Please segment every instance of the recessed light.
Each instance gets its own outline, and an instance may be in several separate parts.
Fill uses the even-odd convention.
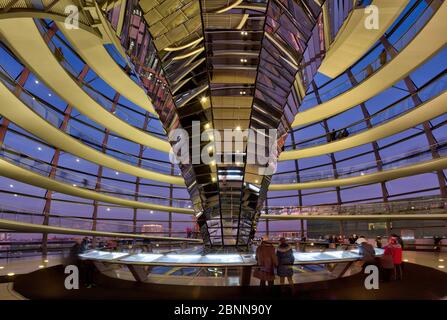
[[[12,188],[15,186],[12,184],[10,184],[9,187]]]
[[[0,266],[0,270],[4,269],[4,266]]]
[[[35,84],[39,84],[39,81],[37,80],[35,80]]]
[[[48,93],[48,96],[51,97],[53,95],[50,93]]]
[[[150,213],[151,214],[153,214],[155,212],[151,210]]]
[[[7,276],[13,276],[16,274],[12,272],[9,273],[7,273]]]
[[[46,259],[45,258],[44,263],[48,263],[49,261],[50,260]]]
[[[115,175],[119,175],[119,172],[115,171]]]
[[[77,157],[76,162],[80,162],[80,159],[78,158]]]
[[[255,183],[259,183],[259,180],[255,180]]]
[[[444,259],[441,258],[437,260],[440,262],[444,262]]]
[[[44,265],[39,265],[38,268],[40,269],[44,268]]]
[[[106,211],[111,211],[111,209],[110,208],[106,208]]]
[[[16,194],[14,194],[14,197],[18,197],[18,195]]]
[[[74,187],[77,187],[77,185],[75,184],[71,185]]]
[[[446,267],[443,265],[439,265],[438,268],[443,269]]]
[[[40,151],[42,151],[42,148],[40,147],[36,148]]]

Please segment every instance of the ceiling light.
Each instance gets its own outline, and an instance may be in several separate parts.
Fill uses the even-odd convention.
[[[12,184],[10,184],[9,187],[12,188],[15,186]]]
[[[9,273],[7,273],[7,276],[13,276],[16,274],[12,272]]]
[[[240,125],[239,127],[238,125],[235,129],[238,131],[242,130],[241,129]]]
[[[440,258],[442,259],[437,260],[440,262],[444,262],[444,259]]]
[[[119,175],[119,172],[115,171],[115,175]]]
[[[210,123],[206,123],[204,127],[206,128],[204,129],[210,129],[211,128],[211,124]]]
[[[213,146],[209,146],[207,150],[209,151],[207,152],[212,152],[213,150]]]
[[[43,149],[40,147],[36,148],[40,151]]]
[[[216,177],[212,177],[212,182],[216,182],[217,181]]]
[[[48,96],[51,97],[53,95],[50,93],[48,93]]]
[[[259,182],[259,180],[254,180],[256,181],[254,182],[258,184]]]
[[[18,195],[16,194],[14,194],[14,197],[18,197]]]
[[[151,214],[153,214],[155,212],[151,210],[150,213]]]
[[[106,208],[106,211],[111,211],[111,209],[110,208]]]
[[[71,185],[74,187],[77,187],[77,185],[75,184]]]
[[[438,268],[443,269],[446,267],[443,265],[439,265]]]
[[[79,160],[77,157],[76,162],[80,162],[80,158]]]
[[[206,96],[202,96],[200,100],[201,103],[206,103],[208,99],[207,98]]]
[[[49,261],[50,260],[46,259],[45,258],[44,263],[48,263]]]
[[[39,84],[39,81],[37,80],[35,80],[35,84]]]
[[[210,163],[211,166],[215,166],[216,165],[216,161],[214,160],[213,159]]]
[[[0,270],[4,269],[4,266],[0,266]]]
[[[38,268],[40,269],[44,268],[44,265],[39,265]]]
[[[236,162],[236,165],[239,166],[242,164],[240,162]]]

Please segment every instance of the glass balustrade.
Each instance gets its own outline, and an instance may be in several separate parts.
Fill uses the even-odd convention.
[[[406,152],[393,157],[382,159],[382,171],[396,169],[426,161],[432,160],[432,149],[437,150],[440,156],[442,157],[447,155],[447,137],[439,140],[439,142],[431,148],[428,146],[423,148],[411,149]],[[335,170],[326,170],[307,172],[301,172],[299,178],[300,183],[339,178],[346,178],[366,175],[379,171],[376,161],[375,161],[342,168],[338,168]],[[276,184],[297,183],[297,178],[295,172],[283,172],[275,174],[272,178],[272,184]]]
[[[330,205],[310,206],[270,207],[266,207],[261,210],[261,214],[280,215],[291,215],[295,214],[302,215],[357,215],[380,214],[419,214],[424,213],[428,214],[433,213],[447,213],[447,199],[441,198],[435,198],[431,199],[427,199],[407,201],[397,201],[373,203],[367,203],[351,205]]]
[[[347,134],[345,137],[333,139],[329,134],[325,134],[301,141],[296,142],[295,149],[292,146],[288,146],[284,149],[288,151],[289,150],[303,149],[335,141],[364,131],[370,129],[368,122],[374,127],[390,121],[411,111],[420,106],[429,100],[437,96],[445,91],[447,87],[447,70],[444,70],[433,79],[420,88],[415,94],[410,94],[402,98],[388,106],[366,118],[356,122],[344,128],[335,131],[335,136],[338,137],[346,130]],[[417,103],[416,96],[420,99],[420,103]]]
[[[23,89],[18,98],[26,105],[55,127],[58,128],[62,125],[64,119],[64,115],[58,112],[47,103]],[[74,121],[70,121],[69,125],[66,128],[65,132],[74,138],[84,143],[97,150],[102,152],[102,142],[94,137],[87,135],[82,127],[78,128],[78,124]],[[166,174],[171,174],[171,164],[166,163],[162,163],[158,161],[153,161],[142,159],[140,167]],[[113,157],[131,164],[137,166],[139,165],[139,158],[136,156],[112,150],[108,150]],[[16,84],[9,76],[4,69],[0,68],[0,81],[8,88],[12,91],[14,91]],[[101,130],[101,136],[103,133]]]
[[[153,204],[164,205],[182,208],[190,208],[192,203],[188,200],[182,200],[162,198],[158,196],[142,193],[140,192],[136,194],[134,190],[128,189],[107,184],[102,181],[99,191],[95,189],[97,181],[89,176],[87,175],[82,175],[58,168],[55,168],[54,176],[53,179],[62,182],[70,184],[73,186],[82,188],[119,198],[123,198],[131,200],[137,200],[141,202]],[[24,168],[45,176],[49,176],[52,169],[51,165],[12,150],[5,145],[3,145],[0,151],[3,159],[20,166]]]

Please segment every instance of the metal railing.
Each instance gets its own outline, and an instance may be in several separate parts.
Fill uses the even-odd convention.
[[[407,166],[425,161],[433,160],[432,151],[436,150],[442,158],[447,155],[447,138],[442,138],[435,145],[422,148],[415,148],[395,156],[382,159],[381,164],[382,171],[401,168]],[[332,169],[299,173],[299,183],[314,181],[336,179],[359,176],[365,175],[380,171],[376,161],[345,167],[337,168],[336,170]],[[272,183],[274,184],[297,183],[296,172],[277,172],[272,178]]]
[[[426,102],[444,92],[447,88],[447,70],[444,70],[417,90],[416,93],[408,95],[389,105],[368,117],[355,122],[343,128],[333,131],[336,137],[332,138],[331,133],[318,135],[310,138],[306,138],[302,141],[297,141],[294,147],[297,149],[302,149],[335,141],[340,140],[347,137],[364,131],[370,129],[369,124],[370,122],[372,128],[401,116],[421,106]],[[346,130],[347,136],[342,138],[336,138],[345,131]],[[295,150],[292,145],[285,146],[285,150]],[[420,104],[415,101],[415,95],[420,99]]]
[[[57,167],[55,168],[50,164],[33,158],[27,155],[14,150],[3,143],[0,150],[0,154],[4,160],[15,164],[26,169],[48,177],[52,169],[56,170],[52,179],[62,182],[70,184],[75,187],[83,188],[95,192],[118,198],[140,201],[140,202],[160,205],[164,205],[181,208],[191,208],[193,203],[189,200],[172,199],[151,194],[147,194],[142,192],[135,193],[135,189],[127,189],[121,186],[116,186],[101,182],[100,188],[96,188],[97,183],[95,178]]]
[[[423,199],[399,201],[382,202],[374,203],[364,203],[349,205],[327,205],[305,206],[266,207],[261,210],[261,214],[276,215],[358,215],[381,214],[418,214],[425,213],[429,214],[434,212],[439,213],[447,213],[447,199],[443,198],[433,198],[431,199]]]

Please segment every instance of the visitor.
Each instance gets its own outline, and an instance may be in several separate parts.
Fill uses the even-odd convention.
[[[377,236],[376,239],[376,247],[378,248],[382,248],[382,240],[381,236]]]
[[[395,237],[391,237],[388,244],[385,249],[386,249],[390,250],[393,258],[394,270],[394,276],[395,280],[402,280],[402,248]]]
[[[285,238],[283,236],[280,240],[280,244],[278,247],[276,252],[278,264],[277,269],[277,274],[280,278],[280,284],[283,285],[285,284],[285,279],[286,277],[293,294],[294,287],[293,282],[293,270],[292,266],[294,262],[294,257],[292,247],[287,243]]]
[[[354,236],[355,235],[350,235],[348,239],[349,244],[351,245],[355,244],[356,239],[355,241]]]
[[[274,269],[278,264],[277,258],[274,246],[268,242],[268,237],[263,235],[261,242],[256,251],[256,258],[258,266],[255,271],[253,275],[260,280],[260,286],[265,287],[267,282],[269,286],[273,286],[275,277]]]
[[[92,261],[88,260],[79,260],[79,264],[80,278],[81,281],[86,288],[90,288],[96,285],[94,283],[93,280],[93,275],[95,267]],[[89,250],[90,246],[90,242],[88,237],[84,237],[80,245],[79,250],[79,254],[85,253],[85,252]]]
[[[375,252],[374,247],[370,244],[369,244],[367,240],[364,236],[360,236],[356,241],[356,243],[358,246],[359,250],[359,254],[362,258],[362,263],[363,263],[362,267],[363,271],[368,265],[376,265],[375,256]]]
[[[396,238],[398,244],[401,246],[402,250],[404,250],[404,244],[402,239],[400,235],[396,234],[391,234],[391,238],[392,237]]]
[[[76,239],[74,245],[70,248],[68,256],[65,262],[65,265],[74,265],[79,266],[79,259],[78,254],[82,253],[81,252],[81,245],[82,241],[80,239]]]
[[[390,282],[391,281],[391,277],[394,271],[394,263],[392,249],[393,248],[388,245],[384,247],[384,253],[380,260],[381,270],[381,274],[383,275],[382,279],[386,282]]]
[[[84,253],[89,250],[90,246],[89,242],[89,238],[88,237],[84,237],[80,245],[79,252],[80,254]]]
[[[331,132],[330,138],[331,136],[331,141],[335,141],[336,139],[336,132],[334,128]]]
[[[442,237],[436,236],[433,237],[434,243],[434,250],[439,252],[440,250],[441,252],[441,247]]]

